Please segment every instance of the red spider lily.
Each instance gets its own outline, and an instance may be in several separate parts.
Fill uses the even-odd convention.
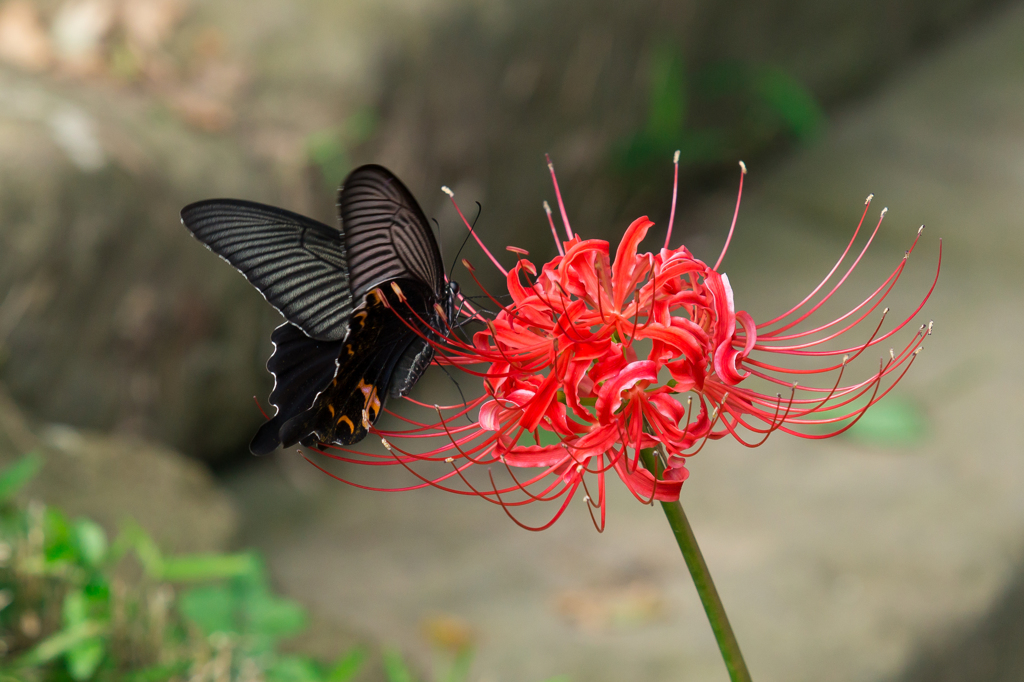
[[[549,206],[544,204],[559,254],[538,269],[519,248],[515,266],[506,271],[477,238],[488,257],[505,274],[510,303],[490,299],[500,309],[489,320],[463,298],[463,317],[487,325],[466,342],[450,329],[438,330],[436,363],[456,367],[483,379],[483,396],[459,406],[432,406],[438,419],[426,424],[392,413],[406,428],[376,431],[387,453],[369,454],[331,446],[323,453],[340,461],[405,467],[420,480],[410,488],[432,486],[498,503],[519,525],[512,509],[536,501],[561,501],[545,528],[558,519],[581,486],[595,525],[601,530],[605,521],[605,474],[612,470],[641,502],[677,500],[688,473],[685,459],[699,452],[707,441],[730,435],[747,447],[756,447],[776,429],[806,438],[827,438],[846,431],[906,374],[932,324],[922,325],[899,351],[891,350],[871,377],[843,384],[847,364],[908,326],[932,294],[939,271],[919,306],[892,329],[882,332],[886,307],[873,333],[837,350],[828,346],[875,313],[899,279],[922,230],[890,276],[855,308],[835,319],[806,330],[798,330],[847,280],[878,232],[885,210],[860,252],[826,291],[852,250],[870,205],[870,195],[849,244],[823,281],[797,305],[776,318],[757,325],[748,313],[736,310],[729,278],[718,270],[735,228],[743,186],[742,177],[729,237],[714,267],[697,259],[684,247],[669,249],[672,219],[661,251],[641,254],[637,248],[654,223],[642,216],[627,228],[612,259],[608,241],[581,238],[571,230],[553,168],[549,163],[566,239],[560,240]],[[648,447],[658,452],[659,471],[651,472],[640,464],[640,451]],[[468,469],[483,466],[488,472],[487,485],[471,483]],[[747,385],[757,380],[780,390],[772,396]],[[504,483],[497,484],[491,470],[497,468]],[[671,216],[675,213],[676,189],[674,185]],[[446,468],[429,470],[432,461]],[[593,494],[587,480],[597,479]]]

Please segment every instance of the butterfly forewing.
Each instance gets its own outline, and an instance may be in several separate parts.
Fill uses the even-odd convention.
[[[372,288],[393,280],[404,279],[418,280],[429,287],[437,300],[444,292],[444,270],[436,240],[421,209],[407,188],[388,170],[380,166],[370,165],[358,168],[350,174],[339,194],[339,215],[347,249],[352,292],[357,301]]]
[[[344,338],[353,306],[345,244],[341,232],[314,220],[279,208],[241,200],[217,199],[198,202],[185,207],[181,213],[182,222],[194,236],[240,271],[287,320],[315,339],[336,341]]]

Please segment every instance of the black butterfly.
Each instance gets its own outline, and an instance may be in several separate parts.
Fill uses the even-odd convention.
[[[270,336],[275,348],[266,366],[276,379],[270,400],[278,412],[260,428],[249,446],[256,455],[269,453],[279,445],[330,443],[349,445],[362,440],[379,415],[387,396],[402,397],[410,391],[432,360],[435,349],[408,325],[434,340],[453,318],[457,284],[447,283],[436,240],[423,213],[409,190],[388,170],[375,164],[356,168],[341,185],[338,202],[340,227],[336,229],[283,209],[242,200],[216,199],[193,203],[181,210],[181,221],[197,239],[240,271],[287,320]]]

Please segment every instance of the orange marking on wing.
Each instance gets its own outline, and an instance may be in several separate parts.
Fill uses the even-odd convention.
[[[344,422],[348,427],[351,433],[355,433],[355,429],[354,424],[348,416],[343,415],[336,421],[337,425],[341,425]]]
[[[362,420],[364,428],[369,429],[372,424],[376,419],[379,413],[381,405],[377,392],[377,387],[371,384],[367,384],[362,378],[357,386],[364,396],[364,407],[362,411]]]

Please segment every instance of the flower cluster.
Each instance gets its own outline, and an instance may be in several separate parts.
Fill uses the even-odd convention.
[[[729,280],[696,259],[683,247],[654,254],[636,252],[653,222],[641,217],[628,227],[612,262],[607,241],[572,238],[563,244],[565,252],[538,270],[523,256],[506,277],[512,302],[501,310],[486,332],[475,334],[474,343],[482,356],[501,358],[491,364],[485,386],[491,399],[480,408],[480,427],[496,434],[495,453],[512,466],[553,466],[557,475],[572,478],[582,474],[574,469],[610,465],[643,498],[676,499],[687,474],[683,459],[694,444],[709,437],[712,426],[705,394],[720,396],[742,379],[735,362],[750,350],[745,339],[736,350],[737,318],[743,328],[755,333],[749,315],[734,312]],[[637,465],[641,449],[662,445],[667,459],[662,481]],[[692,392],[698,399],[697,417],[677,397]],[[540,444],[541,430],[556,435],[556,444]]]
[[[548,526],[558,518],[581,486],[598,529],[604,527],[605,475],[612,470],[641,502],[677,500],[688,472],[684,463],[709,440],[731,435],[746,446],[757,446],[776,429],[811,438],[829,437],[848,429],[869,407],[882,398],[909,369],[931,327],[923,324],[898,352],[893,349],[870,377],[843,385],[847,363],[909,325],[930,295],[893,329],[882,331],[886,310],[871,336],[835,350],[830,344],[876,312],[900,277],[917,239],[889,277],[859,305],[838,318],[804,331],[801,325],[834,295],[863,257],[882,220],[837,283],[824,290],[850,254],[870,204],[870,196],[851,242],[823,282],[791,310],[761,325],[736,307],[728,276],[717,271],[726,250],[713,267],[694,257],[684,246],[670,250],[671,220],[663,249],[653,254],[638,251],[653,223],[643,216],[626,229],[613,257],[607,240],[582,239],[571,230],[552,169],[566,240],[559,240],[551,212],[544,204],[559,254],[538,269],[523,250],[510,247],[518,262],[508,271],[480,244],[506,278],[509,302],[491,298],[498,311],[490,317],[463,299],[463,316],[486,325],[470,339],[461,339],[452,328],[439,331],[436,363],[458,367],[483,379],[484,395],[458,406],[433,406],[438,421],[421,422],[396,414],[406,428],[378,431],[387,452],[375,455],[328,447],[326,454],[341,461],[404,465],[425,484],[481,497],[509,509],[532,502],[562,500]],[[485,465],[490,485],[473,484],[465,470]],[[778,388],[773,396],[743,384],[751,375]],[[417,465],[434,462],[448,466],[440,472],[421,473]],[[778,366],[769,357],[792,357],[795,366]],[[654,452],[656,467],[644,466],[640,454]],[[822,385],[802,385],[817,375],[831,377]],[[596,492],[587,485],[590,477],[597,480]],[[494,481],[495,466],[505,482]]]

